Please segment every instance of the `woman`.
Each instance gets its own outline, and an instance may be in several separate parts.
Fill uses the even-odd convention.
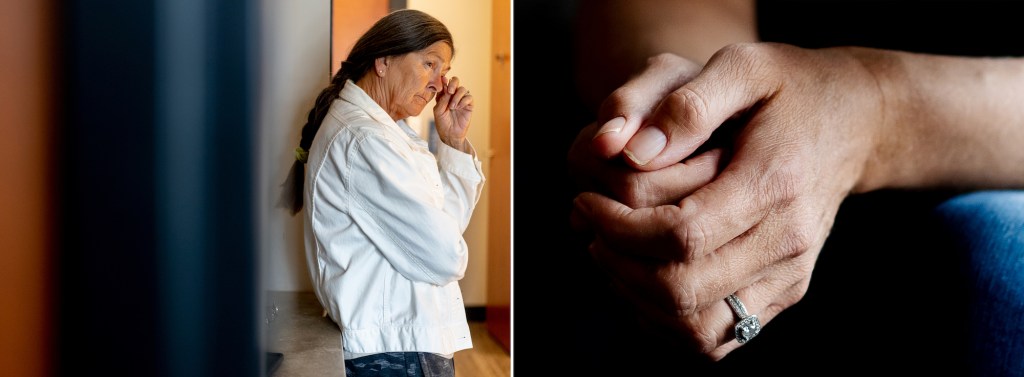
[[[303,130],[296,164],[301,176],[302,162],[310,165],[302,181],[297,182],[295,211],[305,203],[305,237],[308,265],[318,299],[334,321],[341,325],[347,375],[454,376],[453,352],[472,347],[458,280],[462,278],[468,262],[467,245],[462,236],[482,191],[484,179],[475,151],[467,138],[474,99],[457,78],[445,79],[454,51],[452,36],[441,22],[418,10],[400,10],[383,17],[357,41],[346,61],[317,99]],[[436,100],[433,110],[440,141],[436,157],[403,119],[420,114],[432,97]]]

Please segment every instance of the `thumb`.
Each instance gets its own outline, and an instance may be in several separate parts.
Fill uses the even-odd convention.
[[[662,168],[683,160],[703,144],[720,125],[733,116],[750,108],[759,101],[770,96],[776,86],[745,59],[737,59],[729,56],[734,54],[726,51],[732,49],[726,48],[715,55],[698,76],[663,99],[646,125],[630,138],[623,151],[629,164],[640,170],[648,171]]]
[[[599,111],[598,121],[602,126],[593,137],[592,148],[597,154],[606,159],[618,156],[630,139],[655,111],[660,102],[674,90],[682,86],[700,72],[701,67],[688,59],[665,53],[648,59],[647,67],[639,75],[632,78],[621,87],[617,89],[603,102]]]

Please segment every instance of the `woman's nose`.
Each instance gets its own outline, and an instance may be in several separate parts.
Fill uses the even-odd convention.
[[[427,88],[435,93],[441,92],[442,88],[442,80],[440,75],[439,75],[429,82]]]

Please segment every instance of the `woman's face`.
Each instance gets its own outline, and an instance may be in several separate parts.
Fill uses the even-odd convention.
[[[452,53],[450,46],[444,42],[436,42],[425,49],[393,57],[388,67],[385,80],[390,96],[388,110],[395,119],[402,119],[412,116],[419,115],[435,94],[443,89],[442,79],[450,68]]]

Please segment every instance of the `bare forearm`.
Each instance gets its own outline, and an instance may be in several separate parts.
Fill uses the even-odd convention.
[[[470,154],[472,151],[470,145],[466,140],[466,138],[462,138],[458,139],[453,138],[453,139],[442,140],[442,142],[452,148],[464,153]]]
[[[881,188],[916,188],[947,187],[968,189],[1024,187],[1024,58],[965,58],[882,51],[876,60],[867,64],[872,69],[876,69],[885,102],[886,120],[876,140],[876,151],[867,163],[864,176],[856,190],[865,191]]]
[[[588,0],[581,2],[577,23],[576,75],[581,95],[587,104],[595,108],[608,94],[646,66],[648,58],[667,52],[689,59],[702,65],[719,49],[729,44],[740,42],[752,42],[757,40],[754,2],[749,0]]]

